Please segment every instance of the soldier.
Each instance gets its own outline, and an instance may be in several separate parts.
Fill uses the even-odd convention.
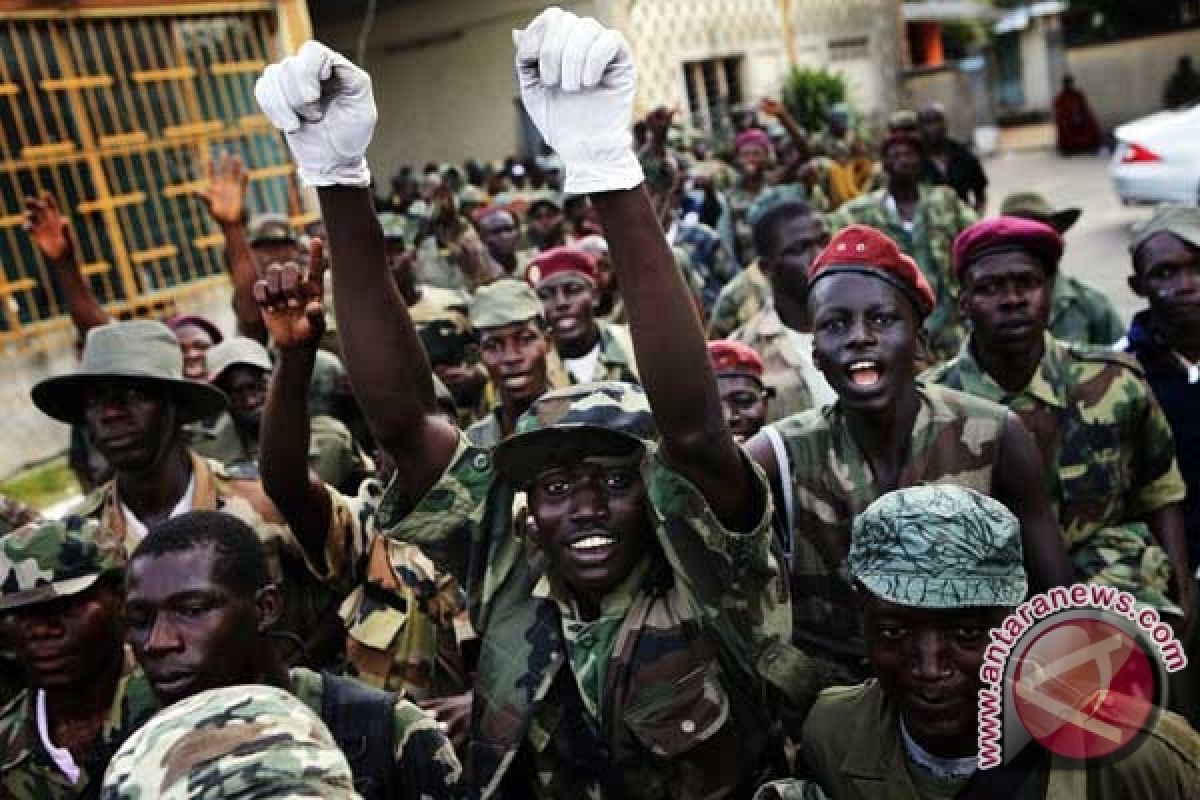
[[[937,306],[925,323],[933,354],[940,359],[950,358],[956,353],[963,334],[960,321],[956,317],[958,288],[953,279],[951,253],[955,237],[976,220],[976,215],[949,187],[922,184],[923,143],[919,136],[903,132],[888,134],[881,146],[882,160],[889,180],[886,188],[870,192],[850,202],[828,217],[830,228],[835,232],[850,224],[864,224],[880,230],[899,245],[902,252],[915,260],[935,294]]]
[[[952,483],[970,486],[1001,500],[1021,518],[1030,571],[1040,587],[1070,582],[1071,572],[1043,482],[1041,462],[1033,441],[1012,413],[996,404],[916,380],[915,358],[923,320],[935,306],[934,294],[915,263],[881,232],[858,224],[839,232],[808,270],[808,312],[814,328],[814,360],[839,398],[833,405],[801,413],[763,429],[747,448],[768,474],[789,520],[785,553],[790,553],[795,642],[811,654],[827,658],[852,683],[865,677],[861,611],[844,571],[853,517],[887,490],[923,483]]]
[[[624,325],[628,322],[613,270],[607,243],[603,236],[596,234],[591,234],[580,239],[575,243],[576,247],[592,258],[596,266],[598,278],[597,299],[593,315],[602,323]]]
[[[460,212],[457,199],[450,187],[435,174],[430,177],[430,198],[427,216],[422,220],[417,239],[414,273],[418,284],[453,290],[471,290],[499,276],[493,270],[485,248],[475,229]]]
[[[921,136],[925,145],[925,168],[931,184],[948,186],[981,217],[985,213],[987,202],[986,190],[988,181],[978,158],[964,145],[948,136],[945,109],[940,103],[932,103],[922,108],[918,115]]]
[[[931,370],[922,379],[1008,406],[1035,437],[1046,471],[1048,489],[1078,578],[1127,590],[1140,601],[1170,614],[1191,616],[1190,577],[1181,507],[1186,490],[1176,464],[1169,426],[1135,362],[1110,350],[1064,345],[1047,333],[1052,279],[1062,253],[1062,240],[1053,228],[1032,220],[1000,217],[975,224],[958,237],[953,255],[962,290],[962,314],[971,322],[972,334],[956,358]]]
[[[97,543],[121,563],[151,526],[186,511],[220,509],[244,519],[256,530],[268,549],[274,580],[281,581],[290,601],[283,627],[301,639],[314,664],[334,657],[342,644],[338,625],[327,630],[321,625],[336,621],[334,599],[308,572],[300,546],[257,480],[230,475],[220,464],[203,459],[189,449],[184,425],[225,412],[227,399],[215,386],[182,379],[182,356],[173,335],[162,323],[141,320],[100,325],[88,334],[79,371],[47,379],[32,388],[33,403],[46,414],[68,424],[84,424],[115,472],[114,477],[82,500],[72,512],[100,521]]]
[[[772,390],[763,384],[763,362],[756,352],[744,344],[730,341],[709,341],[708,346],[710,359],[724,410],[726,422],[736,441],[742,443],[753,437],[764,425],[768,417],[768,405],[774,396]]]
[[[604,225],[636,332],[649,345],[654,418],[640,389],[624,384],[585,385],[546,394],[520,420],[517,432],[492,453],[475,447],[436,414],[430,378],[402,303],[381,289],[379,236],[370,218],[364,152],[371,135],[370,94],[365,73],[317,43],[306,43],[297,56],[267,69],[255,92],[314,180],[331,236],[339,310],[347,310],[343,335],[348,362],[378,438],[396,460],[396,472],[380,505],[380,523],[390,538],[414,543],[465,580],[482,643],[466,775],[474,796],[601,797],[744,796],[767,769],[767,734],[774,709],[756,665],[787,636],[786,599],[768,546],[770,505],[761,476],[742,456],[726,427],[696,316],[645,194],[628,132],[635,84],[628,51],[619,33],[551,8],[517,36],[517,63],[525,104],[543,135],[564,160],[567,192],[589,193]],[[302,122],[287,99],[331,67],[339,81],[327,84],[322,120]],[[326,126],[336,126],[362,148],[336,156],[324,143]],[[530,524],[510,525],[513,490],[529,489]],[[538,55],[556,71],[538,72]]]
[[[205,691],[158,714],[119,749],[104,777],[101,800],[200,800],[204,798],[249,798],[291,800],[302,797],[329,800],[362,800],[354,788],[350,766],[325,724],[290,693],[271,687],[260,686],[247,693],[246,687],[232,687]]]
[[[207,354],[213,347],[223,342],[224,336],[215,324],[205,316],[190,314],[181,314],[169,318],[165,322],[175,335],[180,345],[184,363],[184,377],[190,380],[207,380],[209,373]]]
[[[544,191],[537,194],[526,210],[526,245],[535,252],[543,252],[566,245],[566,220],[563,212],[561,196],[558,192]]]
[[[808,409],[832,403],[837,398],[812,359],[812,336],[804,301],[807,290],[806,270],[828,242],[829,236],[823,220],[802,203],[788,202],[770,209],[755,224],[756,247],[760,253],[759,267],[767,276],[771,290],[762,308],[731,333],[728,338],[748,345],[760,355],[764,364],[763,381],[773,392],[767,420],[774,422]]]
[[[762,309],[771,293],[770,283],[758,260],[754,261],[744,268],[723,287],[713,305],[707,331],[708,338],[715,339],[728,338],[735,330],[744,325]]]
[[[126,619],[131,647],[156,698],[164,707],[211,688],[261,683],[289,690],[325,722],[348,757],[358,791],[368,800],[451,797],[462,768],[436,721],[409,702],[354,681],[297,667],[287,670],[270,644],[271,632],[282,611],[283,596],[269,578],[264,551],[253,531],[237,518],[218,512],[189,512],[157,526],[130,555],[126,584]]]
[[[733,254],[738,264],[748,266],[758,257],[753,244],[751,225],[746,217],[747,211],[762,192],[767,188],[767,172],[774,162],[774,150],[768,135],[759,128],[750,128],[739,133],[735,139],[734,147],[739,173],[738,180],[732,188],[724,193],[722,213],[717,225],[717,229],[727,250]]]
[[[99,779],[123,732],[145,721],[155,710],[154,698],[144,691],[128,690],[133,664],[124,651],[122,572],[119,561],[96,545],[96,522],[73,516],[64,522],[50,521],[30,524],[0,538],[0,610],[6,615],[6,634],[27,674],[29,685],[0,711],[0,795],[11,800],[57,800],[95,795]]]
[[[488,252],[489,257],[499,268],[505,276],[519,279],[525,268],[537,252],[528,249],[519,250],[521,232],[515,215],[509,209],[499,206],[490,206],[477,210],[475,216],[476,226]]]
[[[866,632],[874,677],[861,685],[824,690],[802,729],[799,773],[813,781],[785,781],[763,788],[755,800],[865,800],[884,797],[900,800],[981,797],[1111,800],[1152,800],[1191,797],[1200,775],[1200,739],[1180,716],[1165,711],[1146,732],[1142,743],[1117,760],[1084,764],[1057,756],[1032,742],[1005,767],[979,771],[979,692],[989,630],[998,626],[1025,599],[1027,588],[1018,521],[1003,505],[973,490],[948,485],[900,489],[877,500],[856,519],[848,566],[865,606]],[[1104,703],[1088,704],[1100,719],[1122,727],[1119,701],[1110,693]]]
[[[561,358],[561,368],[552,370],[551,385],[558,387],[574,384],[613,380],[627,382],[638,382],[638,371],[628,327],[597,322],[594,317],[595,296],[599,278],[594,262],[583,252],[575,248],[556,248],[540,254],[529,267],[525,279],[535,289],[543,307],[545,320],[553,336],[556,354]]]
[[[1056,271],[1049,329],[1056,339],[1065,342],[1108,347],[1119,341],[1124,334],[1124,325],[1111,300],[1103,293],[1074,276],[1068,275],[1061,268]],[[1080,208],[1053,209],[1042,195],[1034,193],[1013,193],[1003,199],[1000,211],[1001,216],[1031,219],[1050,226],[1063,236],[1076,222],[1081,214]]]

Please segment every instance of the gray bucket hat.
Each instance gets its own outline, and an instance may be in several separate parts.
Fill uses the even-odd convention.
[[[217,383],[226,371],[236,365],[247,366],[270,372],[273,367],[269,354],[265,347],[258,342],[247,337],[237,336],[226,340],[212,348],[207,355],[210,383]]]
[[[101,382],[123,379],[151,382],[161,386],[169,392],[178,410],[180,423],[187,423],[212,416],[227,409],[227,399],[220,390],[207,384],[183,379],[182,354],[175,336],[163,323],[150,320],[131,320],[111,323],[91,329],[87,335],[81,365],[77,372],[45,379],[34,386],[31,393],[34,404],[47,415],[69,424],[83,424],[87,389]]]

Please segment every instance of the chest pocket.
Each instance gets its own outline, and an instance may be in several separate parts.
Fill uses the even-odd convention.
[[[1119,511],[1125,484],[1125,468],[1120,450],[1118,432],[1112,428],[1093,427],[1087,431],[1091,437],[1086,443],[1080,443],[1082,436],[1070,436],[1064,443],[1058,469],[1058,490],[1059,518],[1070,545],[1074,544],[1096,528],[1111,523],[1110,516]]]
[[[714,662],[698,667],[672,682],[650,687],[631,699],[624,712],[624,720],[629,729],[641,744],[658,757],[672,758],[686,753],[701,743],[713,738],[728,722],[730,713],[730,698],[718,680],[719,666]]]

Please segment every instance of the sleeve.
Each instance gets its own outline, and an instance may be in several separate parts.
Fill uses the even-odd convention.
[[[1137,421],[1136,440],[1131,442],[1132,459],[1127,510],[1130,515],[1139,516],[1156,511],[1171,504],[1181,502],[1186,495],[1186,488],[1176,461],[1174,441],[1168,421],[1147,384],[1130,373],[1128,377],[1137,391],[1130,390],[1127,396],[1140,394],[1141,408]]]
[[[735,262],[737,253],[733,215],[727,199],[721,194],[720,201],[721,214],[718,218],[716,227],[720,238],[727,251],[735,256]],[[748,266],[743,263],[742,267]]]
[[[358,496],[351,498],[326,485],[331,504],[330,524],[325,539],[325,569],[318,569],[305,554],[305,562],[311,573],[324,583],[350,590],[364,579],[367,559],[373,539],[373,527],[371,523],[377,508],[381,488],[377,481],[369,480],[363,482]]]
[[[398,797],[438,800],[450,800],[459,796],[458,788],[462,769],[453,747],[434,718],[411,703],[402,700],[396,705],[394,738],[396,747],[393,789]]]

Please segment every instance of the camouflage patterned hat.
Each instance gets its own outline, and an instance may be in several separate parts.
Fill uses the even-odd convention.
[[[641,460],[658,436],[646,394],[640,386],[619,382],[599,382],[550,391],[540,397],[518,420],[515,433],[500,444],[493,453],[499,473],[516,486],[526,486],[548,468],[573,464],[588,458],[612,458]]]
[[[293,695],[279,688],[258,685],[227,687],[205,691],[174,704],[153,717],[121,746],[105,771],[101,795],[104,800],[198,800],[202,798],[321,799],[347,800],[361,797],[354,790],[352,772],[345,757],[322,720]]]
[[[1200,209],[1180,205],[1166,204],[1158,206],[1150,219],[1136,230],[1129,246],[1130,253],[1134,254],[1145,242],[1158,233],[1170,233],[1191,246],[1200,248]]]
[[[64,521],[50,520],[30,523],[0,538],[0,610],[10,610],[43,603],[62,597],[78,594],[90,588],[106,573],[119,572],[122,566],[110,553],[101,551],[95,540],[98,522],[80,517],[71,517]]]
[[[918,608],[945,609],[968,607],[1014,607],[1024,599],[1028,586],[1023,561],[1019,521],[1004,505],[974,490],[950,485],[931,485],[905,488],[887,494],[876,500],[855,519],[848,561],[849,573],[873,594],[895,604]]]
[[[275,213],[265,213],[253,216],[247,226],[247,238],[250,245],[255,245],[273,243],[298,243],[299,239],[295,230],[286,216]]]
[[[543,314],[543,306],[536,293],[526,282],[510,279],[503,279],[481,287],[474,294],[469,309],[469,319],[472,326],[477,330],[502,326],[538,318]]]
[[[273,367],[269,353],[263,345],[252,339],[242,336],[237,336],[226,340],[210,349],[207,355],[207,362],[209,370],[209,381],[214,384],[221,378],[224,372],[236,365],[254,367],[269,373]]]

